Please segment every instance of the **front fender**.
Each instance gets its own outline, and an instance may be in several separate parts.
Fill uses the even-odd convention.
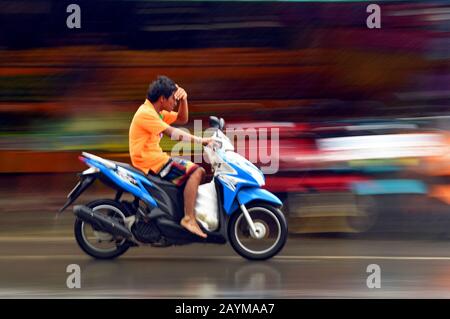
[[[253,201],[262,201],[273,205],[279,207],[283,205],[280,199],[276,196],[268,191],[267,190],[255,187],[248,188],[244,188],[239,191],[237,195],[237,201],[234,202],[228,214],[230,214],[238,209],[240,203],[245,205]]]

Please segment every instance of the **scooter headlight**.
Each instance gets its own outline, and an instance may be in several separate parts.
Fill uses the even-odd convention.
[[[265,179],[263,173],[256,167],[255,167],[251,169],[252,173],[252,175],[257,183],[261,187],[265,185]]]
[[[263,174],[261,170],[252,163],[250,161],[246,161],[245,164],[245,168],[248,172],[255,180],[258,184],[260,186],[264,186],[265,184],[265,179]]]
[[[261,187],[265,185],[265,180],[264,176],[262,172],[258,170],[259,172],[259,173],[255,179]]]

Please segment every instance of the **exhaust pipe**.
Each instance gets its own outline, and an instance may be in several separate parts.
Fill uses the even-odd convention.
[[[90,224],[94,226],[100,230],[111,234],[124,237],[129,239],[133,236],[131,232],[124,226],[112,218],[96,212],[86,206],[82,205],[76,205],[73,210],[75,215],[83,221]]]

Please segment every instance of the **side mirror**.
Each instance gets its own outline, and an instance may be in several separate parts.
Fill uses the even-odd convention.
[[[221,124],[219,119],[215,116],[210,116],[209,119],[209,123],[210,127],[217,128],[221,129],[220,128],[220,124]]]
[[[223,118],[220,118],[219,123],[219,129],[223,131],[225,124],[225,122]]]

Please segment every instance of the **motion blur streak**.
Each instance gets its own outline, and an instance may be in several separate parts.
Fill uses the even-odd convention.
[[[351,253],[352,239],[321,237],[325,233],[356,233],[368,241],[358,241],[361,257],[376,247],[378,256],[398,256],[391,235],[407,241],[396,244],[405,248],[422,236],[433,239],[424,251],[435,257],[448,257],[444,249],[450,228],[450,7],[447,1],[419,2],[381,1],[381,29],[369,29],[366,24],[368,1],[323,1],[311,2],[169,1],[5,0],[0,3],[0,238],[19,238],[17,246],[24,247],[20,238],[71,238],[73,217],[69,214],[55,221],[54,215],[77,180],[76,174],[85,168],[77,159],[83,150],[119,162],[130,162],[128,151],[128,131],[132,116],[144,99],[148,84],[159,74],[167,75],[185,88],[189,97],[189,129],[194,130],[194,119],[201,119],[205,129],[209,115],[223,117],[230,128],[244,132],[250,128],[257,131],[277,129],[279,133],[279,152],[272,152],[269,136],[251,136],[241,151],[248,158],[257,147],[259,154],[274,156],[279,169],[266,177],[266,188],[279,196],[283,201],[291,235],[301,237],[289,244],[295,255],[321,255],[317,251],[300,248],[303,236],[313,236],[308,242],[322,241],[324,247],[344,248]],[[284,271],[299,271],[287,266],[272,266],[262,271],[273,282],[266,287],[270,296],[337,296],[336,290],[324,292],[305,277],[299,281],[302,291],[290,286]],[[424,288],[420,273],[414,273],[417,294],[427,296],[427,292],[447,291],[450,285],[448,267],[434,265],[427,274],[435,286]],[[215,273],[195,274],[205,291],[214,290],[219,297],[236,292],[240,285],[223,287],[211,279]],[[68,29],[66,7],[73,2],[81,7],[81,29]],[[51,242],[43,247],[42,256],[55,254],[72,255],[72,248]],[[110,199],[115,195],[95,184],[79,201],[85,202],[102,194]],[[348,274],[355,266],[346,264],[338,271],[323,261],[317,269]],[[411,296],[416,294],[403,287],[401,291],[393,289],[392,296]],[[237,281],[248,271],[231,263]],[[148,277],[154,280],[167,275],[162,261],[160,270]],[[164,137],[161,145],[169,153],[175,142]],[[129,274],[138,265],[131,261],[120,274]],[[123,280],[132,287],[140,281],[130,275]],[[393,288],[401,280],[398,273],[390,277]],[[298,265],[320,277],[313,267],[302,263]],[[417,268],[395,264],[395,269],[423,269],[415,263]],[[111,265],[108,273],[120,276],[117,268]],[[191,282],[186,278],[184,291],[189,294]],[[101,273],[102,265],[85,263]],[[254,160],[260,167],[265,159],[258,155]],[[177,284],[173,284],[165,293],[173,295]],[[0,253],[8,256],[16,250],[6,249]],[[407,256],[428,257],[411,251]],[[7,269],[15,268],[12,260]],[[195,154],[182,154],[192,159]],[[192,269],[201,269],[193,262]],[[23,250],[25,256],[34,254]],[[335,255],[333,250],[324,255]]]

